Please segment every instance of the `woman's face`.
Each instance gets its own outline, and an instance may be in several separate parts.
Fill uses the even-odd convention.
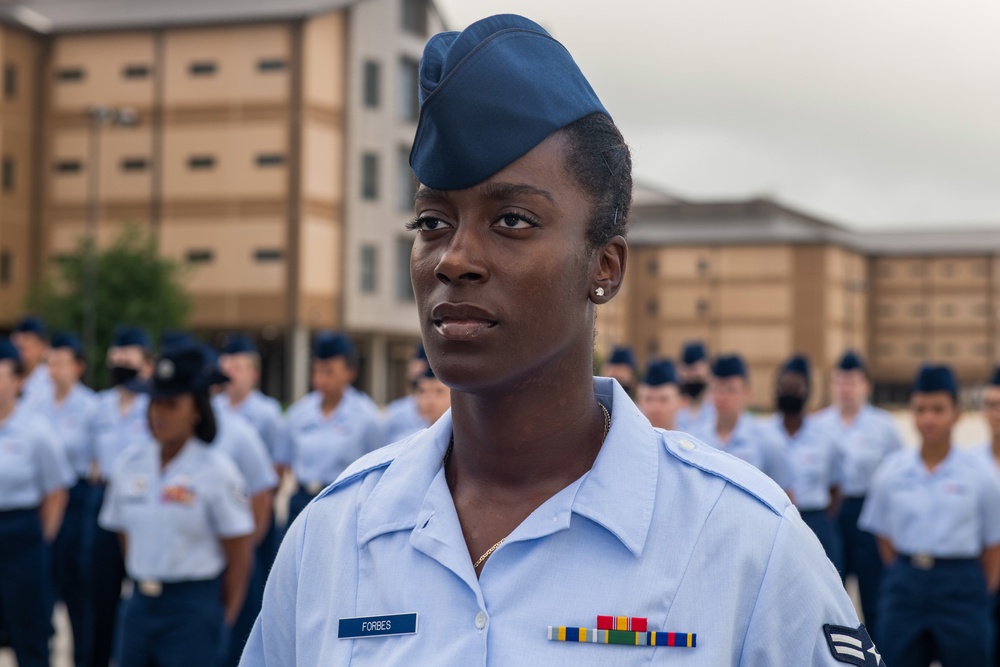
[[[559,132],[486,181],[465,190],[439,191],[420,186],[416,200],[416,238],[411,258],[411,274],[425,346],[436,373],[443,382],[456,390],[474,392],[492,387],[530,384],[541,368],[557,368],[559,363],[592,363],[593,312],[590,301],[598,284],[606,289],[606,298],[616,291],[624,268],[624,241],[601,253],[590,250],[585,237],[592,205],[567,171],[564,155],[565,139]]]
[[[177,396],[152,398],[148,410],[148,419],[151,432],[155,440],[162,445],[166,444],[173,445],[182,444],[192,437],[197,424],[200,417],[195,406],[193,394],[182,394]]]

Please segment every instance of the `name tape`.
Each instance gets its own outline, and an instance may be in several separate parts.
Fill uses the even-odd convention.
[[[417,613],[406,613],[386,615],[339,619],[338,639],[350,639],[409,634],[417,634]]]

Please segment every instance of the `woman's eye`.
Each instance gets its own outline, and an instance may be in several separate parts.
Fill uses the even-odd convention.
[[[434,231],[446,228],[448,224],[440,219],[428,216],[420,216],[407,224],[407,230],[428,231]]]
[[[532,220],[521,214],[505,214],[498,221],[498,226],[505,229],[527,229],[537,227],[537,224]]]

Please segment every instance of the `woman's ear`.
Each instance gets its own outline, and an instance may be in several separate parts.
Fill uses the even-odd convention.
[[[599,305],[606,303],[612,299],[620,289],[625,273],[628,251],[627,243],[622,236],[616,235],[597,253],[594,274],[590,285],[589,294],[590,300]]]

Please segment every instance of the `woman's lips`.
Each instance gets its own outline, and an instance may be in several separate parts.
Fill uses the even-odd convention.
[[[495,326],[496,322],[483,319],[449,319],[436,320],[434,323],[435,328],[441,336],[448,340],[461,341],[473,340],[481,336]]]

